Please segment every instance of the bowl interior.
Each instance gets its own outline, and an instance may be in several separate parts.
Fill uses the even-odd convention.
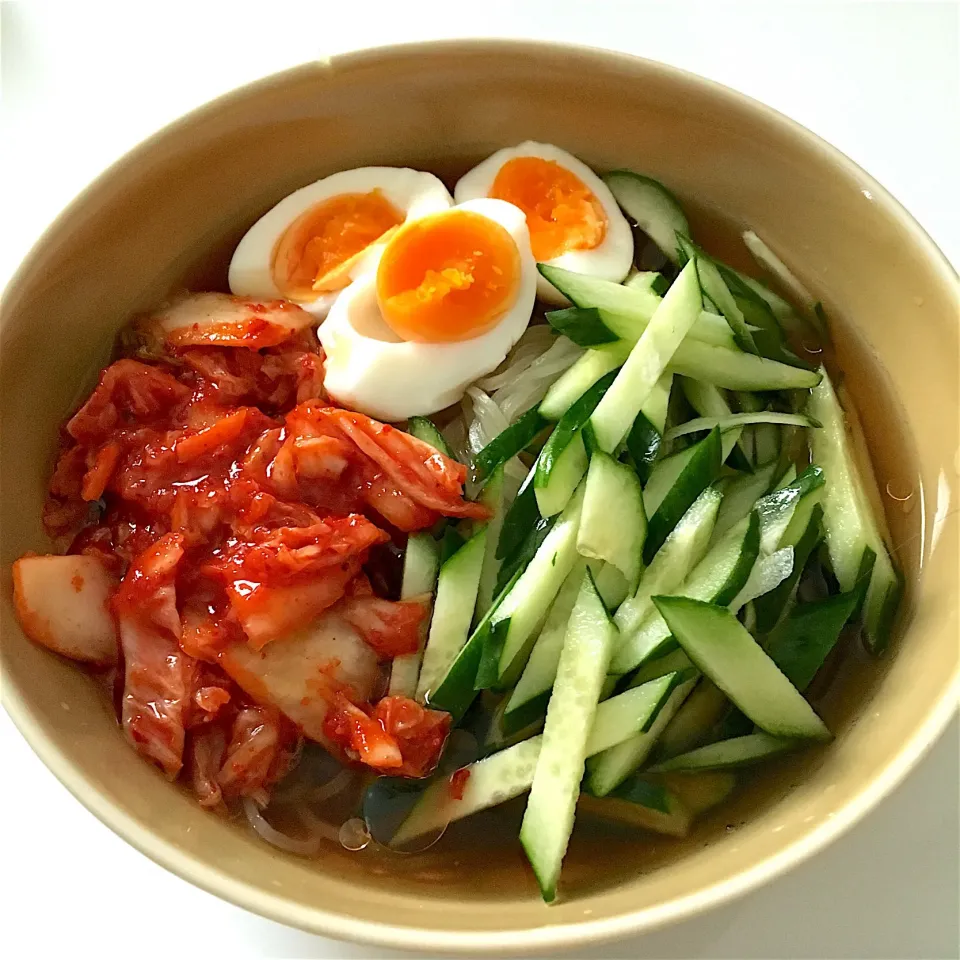
[[[5,293],[2,331],[2,661],[4,698],[15,719],[49,766],[94,812],[152,857],[209,889],[274,918],[330,935],[425,948],[547,947],[649,927],[735,892],[806,853],[873,802],[920,753],[948,717],[957,673],[957,599],[958,337],[956,283],[930,242],[874,182],[813,137],[749,100],[666,67],[617,55],[542,45],[474,42],[372,51],[305,66],[234,93],[165,130],[110,170],[47,233]],[[126,318],[181,288],[222,287],[229,253],[247,225],[283,195],[330,172],[367,164],[409,165],[451,176],[494,149],[526,139],[557,143],[600,169],[629,165],[666,182],[722,240],[734,226],[750,225],[792,265],[840,324],[837,349],[882,478],[917,492],[908,510],[889,515],[911,597],[902,639],[888,657],[846,675],[827,709],[837,742],[773,770],[681,843],[623,842],[614,852],[579,842],[571,852],[566,901],[545,909],[516,852],[484,857],[482,831],[459,861],[429,856],[392,865],[337,849],[316,863],[283,856],[235,825],[206,814],[134,755],[118,733],[112,715],[90,678],[26,642],[11,615],[9,565],[21,552],[47,549],[39,519],[58,425],[106,359],[114,333]],[[602,872],[588,866],[598,855],[607,861]]]

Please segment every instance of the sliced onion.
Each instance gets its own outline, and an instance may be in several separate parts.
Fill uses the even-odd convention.
[[[478,381],[477,386],[488,392],[495,390],[509,383],[522,373],[543,353],[550,348],[557,336],[547,324],[537,324],[529,327],[502,363],[490,374]]]

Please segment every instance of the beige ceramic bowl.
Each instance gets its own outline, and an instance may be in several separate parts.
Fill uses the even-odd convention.
[[[852,163],[805,130],[734,92],[658,64],[609,53],[531,43],[465,42],[371,50],[297,68],[224,97],[156,135],[108,171],[69,208],[40,241],[6,291],[2,321],[2,655],[4,703],[35,751],[81,802],[142,852],[202,888],[276,920],[329,936],[427,950],[494,952],[557,949],[648,930],[744,893],[810,855],[868,811],[904,776],[942,730],[956,703],[958,644],[958,329],[956,277],[930,240],[885,191]],[[554,142],[602,169],[628,164],[666,182],[686,201],[756,229],[789,262],[836,316],[855,323],[860,339],[841,335],[841,357],[886,478],[923,485],[908,523],[893,523],[910,585],[909,623],[891,655],[846,679],[827,716],[838,735],[832,746],[784,766],[684,843],[572,851],[564,902],[545,908],[516,855],[463,857],[468,869],[437,863],[438,884],[422,869],[378,874],[365,859],[339,851],[316,863],[282,856],[247,833],[206,813],[131,752],[89,678],[26,642],[10,607],[9,563],[26,549],[45,550],[40,514],[58,424],[103,360],[116,328],[132,313],[148,307],[175,287],[223,283],[225,260],[246,226],[284,194],[329,172],[365,164],[389,163],[454,172],[499,147],[528,139]],[[876,401],[876,377],[899,399],[897,409]],[[603,875],[587,866],[605,859]]]

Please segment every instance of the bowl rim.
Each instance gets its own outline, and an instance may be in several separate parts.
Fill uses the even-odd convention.
[[[802,863],[851,828],[879,804],[925,756],[952,719],[960,699],[960,663],[943,695],[931,707],[923,722],[854,798],[811,832],[746,870],[670,902],[604,919],[516,930],[440,930],[362,920],[316,907],[305,907],[236,879],[162,839],[103,797],[78,768],[48,740],[21,690],[4,683],[0,698],[13,723],[46,767],[97,819],[149,859],[190,883],[255,914],[319,936],[415,951],[498,954],[508,950],[521,955],[601,943],[650,932],[734,900]],[[959,275],[942,250],[900,202],[847,155],[795,120],[739,91],[679,67],[614,49],[549,40],[480,37],[409,42],[358,48],[294,65],[236,87],[198,106],[139,141],[87,184],[42,232],[8,280],[0,297],[0,316],[9,293],[21,283],[48,242],[116,174],[134,166],[157,143],[175,131],[248,96],[251,91],[284,83],[298,74],[308,75],[319,69],[354,69],[382,59],[483,50],[515,56],[564,55],[601,66],[656,72],[682,85],[705,88],[728,105],[745,109],[788,132],[858,182],[913,241],[945,278],[956,283]]]

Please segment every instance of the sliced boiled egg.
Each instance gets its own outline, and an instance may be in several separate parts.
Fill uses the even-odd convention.
[[[517,146],[499,150],[464,175],[455,186],[454,195],[458,204],[483,197],[500,199],[516,205],[526,216],[533,256],[537,262],[553,265],[579,273],[616,282],[623,280],[633,263],[634,248],[632,231],[609,189],[591,169],[575,157],[556,146],[528,141]],[[544,277],[538,277],[538,294],[543,299],[557,304],[567,301]]]
[[[333,398],[351,408],[388,422],[433,413],[457,401],[470,383],[497,367],[528,326],[535,300],[537,275],[524,213],[511,204],[496,199],[480,199],[404,224],[384,245],[376,270],[357,279],[340,295],[317,334],[326,354],[324,387]]]
[[[341,291],[362,268],[372,248],[382,243],[404,222],[451,207],[453,200],[443,183],[432,174],[407,168],[365,167],[336,173],[300,189],[282,200],[255,223],[239,243],[229,266],[228,283],[233,294],[291,300],[322,320]]]

